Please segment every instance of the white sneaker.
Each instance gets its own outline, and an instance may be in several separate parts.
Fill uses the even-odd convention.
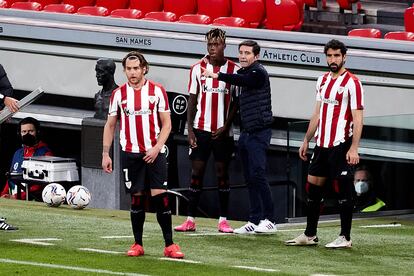
[[[255,230],[257,227],[258,226],[250,222],[248,222],[248,223],[241,227],[236,229],[234,229],[233,233],[240,234],[255,234]]]
[[[294,239],[286,241],[285,240],[285,245],[292,246],[301,246],[316,245],[318,244],[318,240],[317,236],[315,236],[309,237],[304,234],[302,234],[300,235]]]
[[[344,236],[340,236],[332,242],[325,245],[326,248],[333,248],[331,249],[340,248],[351,248],[352,246],[352,242],[350,239],[348,242]]]
[[[275,233],[277,230],[276,225],[267,219],[263,220],[261,220],[259,224],[255,230],[256,233]]]

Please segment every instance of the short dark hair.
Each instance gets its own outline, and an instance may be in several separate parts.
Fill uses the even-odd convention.
[[[207,41],[211,39],[218,39],[225,43],[226,39],[226,32],[223,30],[218,28],[214,28],[212,29],[206,33],[205,38]]]
[[[342,55],[346,55],[347,49],[347,48],[344,43],[338,40],[334,39],[333,39],[329,41],[328,41],[325,46],[324,49],[324,54],[326,55],[328,50],[331,49],[336,50],[340,49]]]
[[[129,59],[135,58],[139,60],[140,62],[140,67],[142,68],[146,68],[146,72],[145,73],[146,75],[149,71],[149,65],[145,58],[143,54],[137,51],[131,51],[123,58],[122,63],[124,70],[126,66],[126,62],[128,58]]]
[[[32,117],[25,117],[27,118],[23,118],[19,123],[19,133],[21,130],[21,126],[23,125],[32,124],[35,128],[35,129],[37,133],[40,129],[40,124],[38,120]]]
[[[366,165],[362,165],[358,166],[355,170],[355,173],[359,171],[365,171],[367,179],[368,182],[372,182],[372,175],[369,169]]]
[[[97,65],[101,66],[103,69],[108,71],[109,73],[114,74],[115,72],[116,66],[114,60],[109,58],[99,58],[97,61]]]
[[[246,41],[242,41],[238,46],[238,48],[239,50],[241,46],[245,46],[252,47],[252,50],[255,56],[259,54],[261,49],[259,45],[256,41],[250,40],[244,40]]]

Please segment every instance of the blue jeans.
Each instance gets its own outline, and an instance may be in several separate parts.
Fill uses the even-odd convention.
[[[266,176],[266,169],[267,157],[266,152],[270,144],[271,134],[271,129],[269,128],[250,133],[242,132],[239,139],[239,152],[243,168],[244,175],[247,185],[249,193],[250,208],[249,221],[257,225],[261,220],[265,219],[274,220],[274,210],[271,191]]]

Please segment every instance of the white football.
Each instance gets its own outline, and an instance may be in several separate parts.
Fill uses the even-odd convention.
[[[42,192],[42,196],[43,202],[45,202],[48,206],[53,207],[57,207],[61,205],[65,200],[66,196],[66,192],[63,186],[57,183],[51,183],[46,186],[45,187]]]
[[[75,209],[82,209],[86,207],[90,202],[91,198],[91,195],[89,191],[86,187],[79,185],[77,185],[70,188],[67,193],[66,198],[68,205]]]

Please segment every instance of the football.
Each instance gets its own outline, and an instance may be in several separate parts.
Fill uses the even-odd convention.
[[[42,192],[42,196],[43,202],[45,202],[48,206],[53,207],[57,207],[61,205],[65,200],[66,196],[66,192],[63,186],[57,183],[51,183],[51,184],[46,185]]]
[[[66,198],[68,205],[75,209],[82,209],[86,207],[90,202],[91,198],[91,195],[89,191],[86,187],[79,185],[77,185],[70,188],[67,193]]]

